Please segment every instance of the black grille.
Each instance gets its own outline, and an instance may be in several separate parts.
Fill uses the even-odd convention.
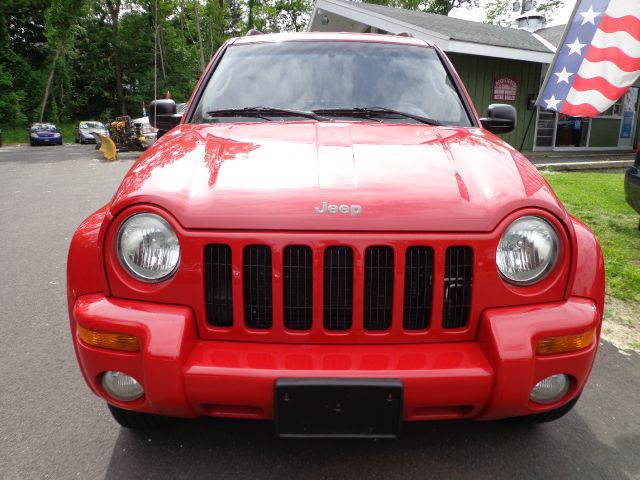
[[[444,291],[442,324],[443,328],[459,328],[464,326],[468,323],[471,299],[473,253],[470,247],[455,246],[457,247],[449,247],[446,252],[444,279]]]
[[[205,246],[205,290],[207,321],[212,325],[222,327],[228,327],[233,325],[233,309],[232,286],[231,282],[232,274],[231,248],[227,245],[219,244],[214,244]]]
[[[363,317],[364,328],[368,330],[387,330],[391,325],[393,298],[394,253],[391,247],[376,246],[367,248],[365,254]]]
[[[258,329],[267,329],[272,327],[273,320],[272,307],[272,254],[269,247],[261,245],[251,245],[245,247],[243,253],[243,268],[244,276],[243,281],[245,322],[248,327]]]
[[[433,287],[433,248],[417,246],[408,248],[406,252],[405,261],[404,295],[403,312],[403,328],[409,330],[417,330],[426,329],[430,323],[432,307]]]
[[[348,330],[352,325],[353,302],[353,250],[348,247],[338,246],[326,248],[324,252],[324,266],[323,317],[325,330]]]
[[[285,327],[292,330],[306,330],[312,327],[312,310],[313,260],[311,248],[306,246],[289,246],[284,249],[283,262],[283,275],[284,279],[283,292],[283,310]]]

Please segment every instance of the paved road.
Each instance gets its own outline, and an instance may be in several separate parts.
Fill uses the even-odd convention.
[[[297,478],[510,479],[640,479],[640,355],[621,353],[610,344],[602,344],[590,384],[575,410],[560,421],[540,427],[526,427],[508,422],[440,422],[406,426],[401,440],[394,441],[312,440],[275,440],[270,423],[208,419],[181,423],[172,428],[139,435],[119,428],[111,419],[103,403],[91,394],[84,384],[74,358],[67,324],[65,298],[65,260],[70,236],[83,218],[106,202],[133,161],[130,157],[111,164],[98,161],[93,147],[70,145],[61,147],[0,147],[0,273],[0,479],[243,478]]]

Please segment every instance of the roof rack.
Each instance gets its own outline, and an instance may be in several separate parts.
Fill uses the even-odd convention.
[[[248,32],[247,32],[245,36],[249,36],[260,35],[264,34],[264,33],[256,29],[251,28]]]
[[[404,31],[397,33],[393,36],[409,37],[413,38],[413,35],[411,33]]]

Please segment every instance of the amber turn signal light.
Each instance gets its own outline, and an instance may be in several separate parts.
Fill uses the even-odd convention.
[[[136,336],[127,334],[99,331],[86,328],[78,324],[77,327],[78,335],[83,342],[89,345],[107,349],[131,352],[136,352],[140,350],[139,343]]]
[[[537,346],[537,354],[542,355],[565,353],[580,350],[588,347],[594,342],[596,335],[596,328],[593,328],[585,332],[577,334],[549,337],[539,340]]]

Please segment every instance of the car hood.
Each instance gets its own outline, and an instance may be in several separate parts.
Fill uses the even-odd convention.
[[[524,207],[540,207],[565,220],[568,215],[547,183],[530,162],[502,140],[480,129],[440,127],[426,125],[306,122],[182,125],[164,136],[132,167],[112,200],[111,211],[114,216],[131,204],[148,203],[167,209],[186,229],[232,229],[380,231],[492,231],[507,214]]]

